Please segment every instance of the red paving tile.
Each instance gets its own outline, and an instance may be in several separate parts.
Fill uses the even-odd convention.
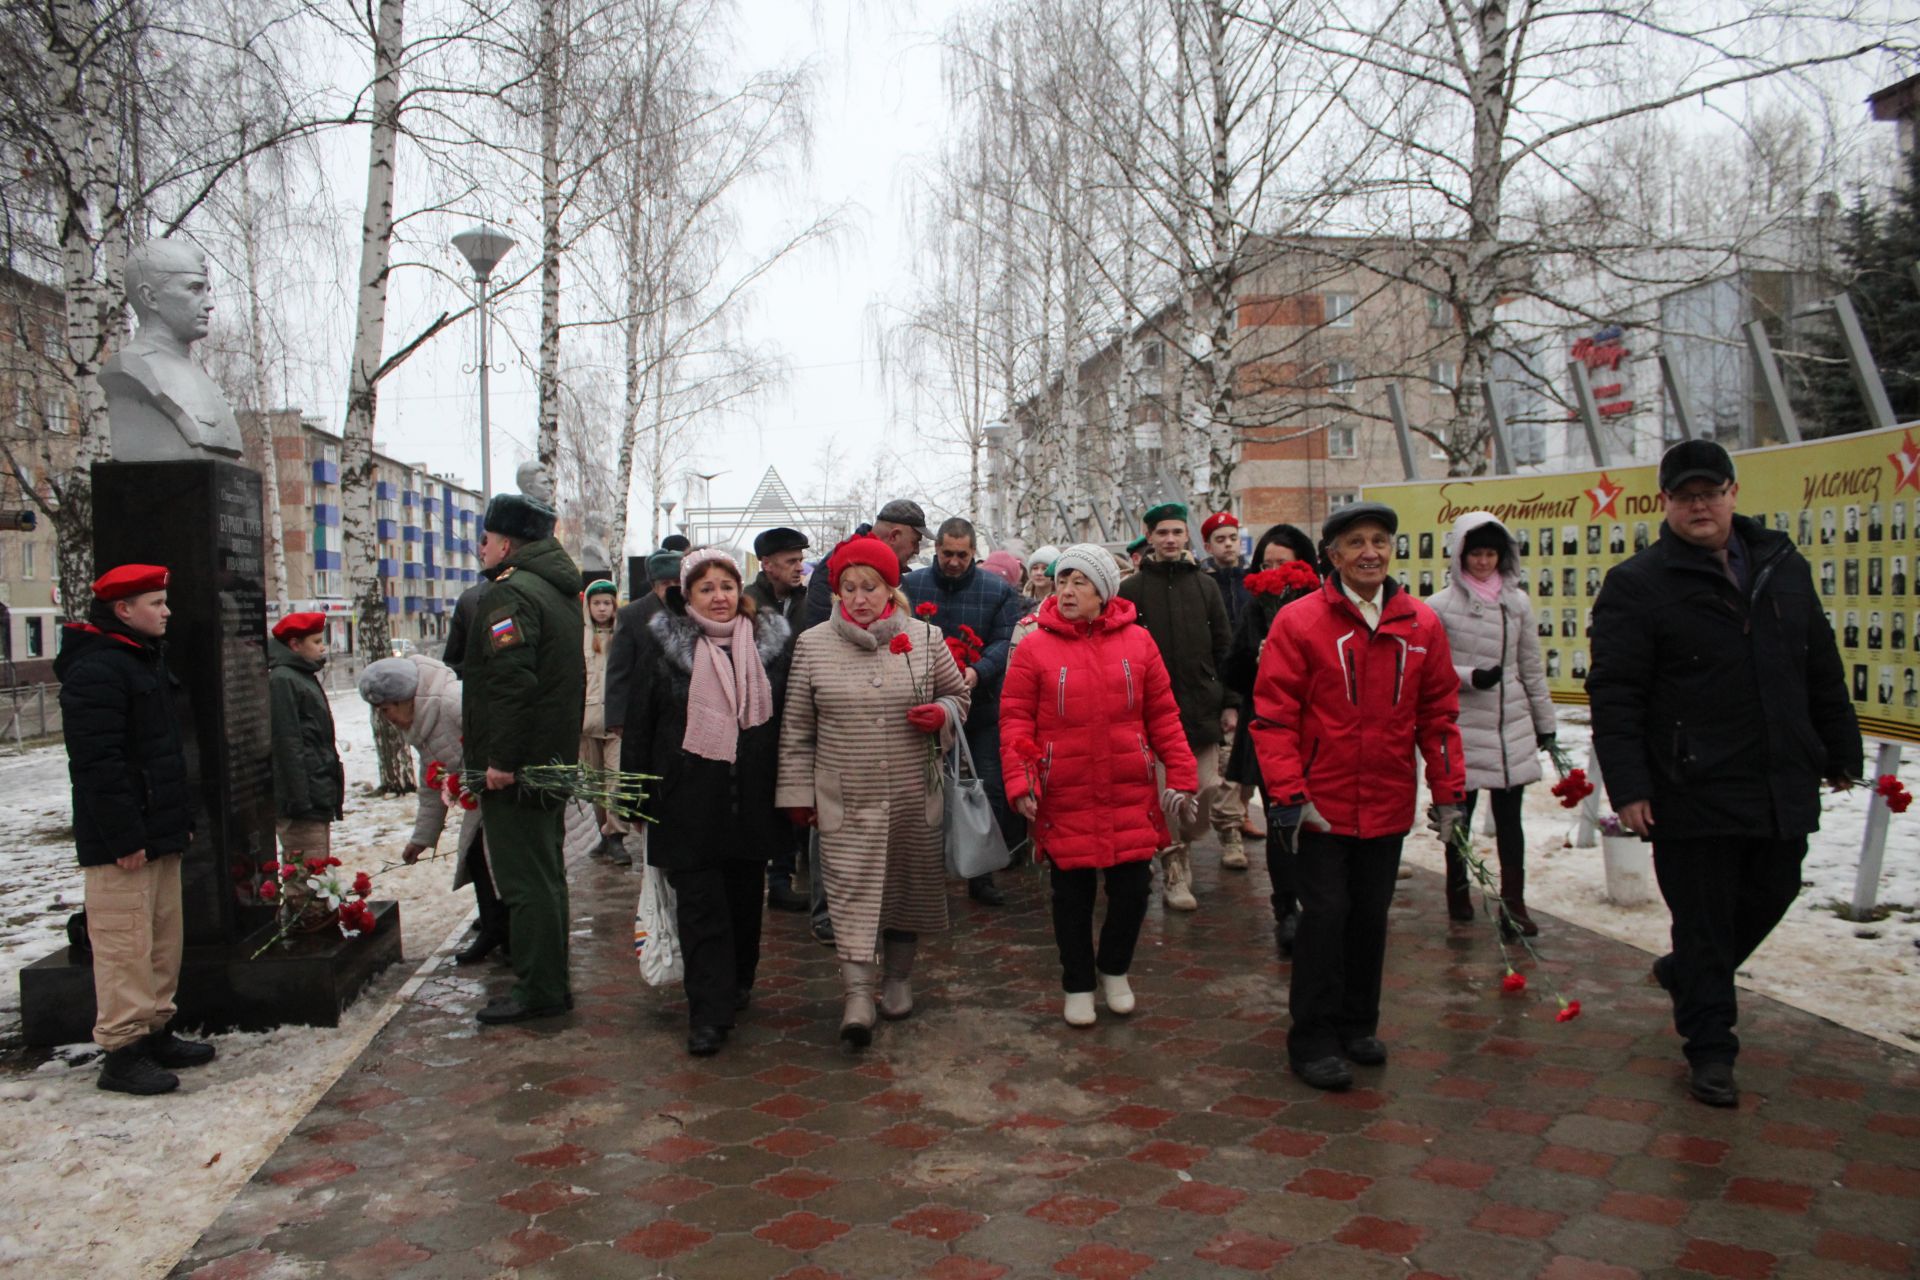
[[[1562,1026],[1484,987],[1499,961],[1485,931],[1449,931],[1438,881],[1424,873],[1398,898],[1382,1025],[1395,1061],[1346,1095],[1317,1095],[1285,1071],[1285,982],[1275,980],[1260,876],[1221,876],[1200,859],[1208,928],[1150,912],[1141,949],[1142,984],[1159,1007],[1079,1033],[1063,1028],[1047,975],[1008,957],[1053,954],[1043,883],[1008,876],[1009,907],[988,913],[956,899],[956,928],[921,944],[928,1013],[988,1013],[954,1036],[933,1016],[885,1025],[864,1057],[845,1058],[834,1040],[838,963],[793,916],[768,916],[763,991],[718,1059],[683,1056],[681,993],[638,986],[618,911],[599,912],[573,960],[583,1006],[564,1028],[473,1031],[471,973],[428,970],[428,998],[403,1007],[174,1270],[175,1277],[430,1274],[457,1250],[501,1271],[591,1270],[568,1237],[614,1241],[640,1274],[834,1280],[846,1273],[932,1280],[1299,1274],[1476,1280],[1475,1247],[1517,1280],[1627,1280],[1632,1262],[1662,1276],[1912,1275],[1917,1073],[1899,1051],[1748,993],[1743,999],[1745,1109],[1713,1113],[1689,1103],[1671,1019],[1643,993],[1645,954],[1556,922],[1553,962],[1581,975],[1583,1019]],[[582,863],[575,902],[617,901],[632,891],[627,874]],[[447,1043],[476,1052],[477,1076],[450,1080],[429,1064]],[[1288,1238],[1289,1207],[1312,1230],[1312,1245]],[[884,1264],[851,1246],[888,1241]],[[1414,1208],[1429,1200],[1449,1208],[1431,1221]]]

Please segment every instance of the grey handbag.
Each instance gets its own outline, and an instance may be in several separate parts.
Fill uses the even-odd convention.
[[[1007,868],[1012,857],[993,813],[984,782],[977,775],[965,734],[956,733],[954,747],[943,763],[945,798],[944,823],[945,863],[950,876],[968,879]]]

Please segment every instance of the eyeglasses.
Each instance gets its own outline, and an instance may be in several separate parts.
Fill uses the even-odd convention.
[[[1715,506],[1728,498],[1731,492],[1731,487],[1718,488],[1692,491],[1682,493],[1670,492],[1664,495],[1669,505],[1685,508],[1703,508]]]

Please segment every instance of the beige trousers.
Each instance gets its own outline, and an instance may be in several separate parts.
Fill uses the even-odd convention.
[[[596,736],[582,735],[578,754],[581,765],[617,771],[620,766],[622,739],[615,736]],[[603,835],[623,836],[630,826],[625,819],[596,805],[595,812]]]
[[[1212,826],[1215,831],[1222,834],[1239,831],[1246,817],[1246,808],[1238,785],[1222,782],[1218,775],[1231,755],[1238,729],[1234,732],[1227,733],[1219,746],[1216,761],[1215,780],[1218,784],[1212,814]]]
[[[157,858],[130,872],[115,864],[83,868],[84,894],[96,994],[95,1042],[108,1051],[122,1048],[165,1026],[173,1019],[182,956],[181,855]]]
[[[330,822],[318,819],[298,819],[278,818],[275,823],[283,860],[330,857]]]

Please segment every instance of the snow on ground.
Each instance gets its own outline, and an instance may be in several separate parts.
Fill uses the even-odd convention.
[[[1892,816],[1876,902],[1889,911],[1885,919],[1860,924],[1844,918],[1833,909],[1852,901],[1870,793],[1858,788],[1848,794],[1824,796],[1822,830],[1811,838],[1803,870],[1803,889],[1788,915],[1738,974],[1739,985],[1912,1051],[1920,1051],[1920,808]],[[1649,904],[1624,908],[1607,899],[1602,849],[1571,847],[1577,814],[1562,808],[1549,790],[1555,775],[1548,764],[1546,780],[1528,789],[1525,816],[1528,851],[1526,902],[1536,912],[1543,911],[1657,954],[1669,950],[1669,917],[1657,894]],[[1590,742],[1587,709],[1562,707],[1559,739],[1576,765],[1586,765]],[[1406,842],[1406,861],[1440,873],[1444,866],[1439,842],[1417,833]],[[1476,848],[1496,867],[1492,836],[1481,834],[1482,810],[1474,820]],[[1901,771],[1909,786],[1920,786],[1920,768],[1910,761]],[[1547,924],[1537,945],[1551,947],[1551,924]],[[1875,744],[1868,742],[1867,761],[1871,770]]]
[[[422,963],[443,964],[472,912],[471,891],[452,892],[452,864],[444,858],[380,875],[375,897],[400,901],[406,961],[382,974],[332,1029],[288,1027],[265,1033],[220,1035],[215,1063],[183,1074],[178,1093],[145,1100],[97,1091],[92,1046],[70,1046],[49,1057],[19,1049],[17,969],[64,944],[66,918],[82,901],[81,877],[72,857],[65,755],[58,746],[0,758],[0,1049],[0,1130],[6,1133],[7,1164],[0,1171],[0,1274],[54,1278],[163,1276],[291,1129],[386,1024]],[[334,849],[349,872],[396,860],[413,827],[414,798],[369,796],[378,772],[368,711],[355,693],[331,696],[349,787],[348,817],[334,828]],[[452,849],[452,829],[442,836],[441,853]]]

